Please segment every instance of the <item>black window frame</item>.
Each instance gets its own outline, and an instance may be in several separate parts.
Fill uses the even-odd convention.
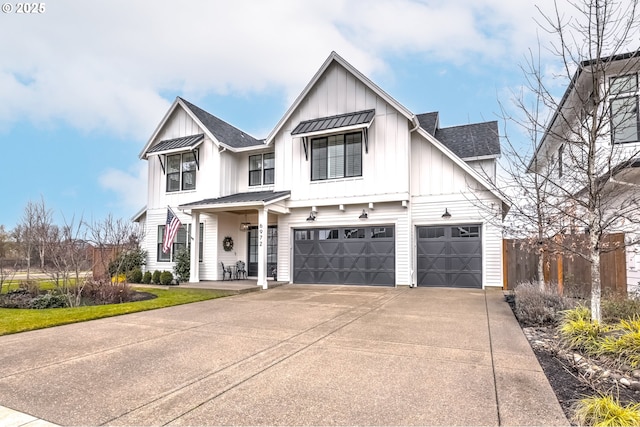
[[[166,172],[165,188],[167,193],[173,193],[183,191],[192,191],[196,189],[197,171],[197,164],[198,152],[197,154],[197,147],[195,150],[186,152],[171,154],[165,156]],[[178,167],[171,172],[169,167],[171,162],[174,158],[179,158]],[[172,188],[171,183],[175,182],[179,183],[176,188]],[[185,156],[192,157],[185,160]],[[187,179],[189,175],[193,177],[191,179]]]
[[[249,166],[248,185],[251,187],[266,185],[273,185],[275,181],[275,153],[273,152],[249,155]],[[254,159],[259,157],[258,167],[252,169],[252,159]],[[265,167],[266,160],[271,160],[273,163],[273,167]],[[259,180],[255,179],[259,176]]]
[[[611,140],[612,144],[616,144],[635,143],[640,141],[640,105],[638,93],[639,89],[638,84],[638,77],[637,73],[609,77],[609,106],[611,134]],[[617,126],[623,129],[632,129],[635,127],[635,134],[631,139],[625,138],[626,139],[616,138],[617,133],[616,130]],[[621,114],[617,112],[624,110],[623,114],[629,114],[629,118],[618,124],[615,123],[615,117]],[[621,80],[626,78],[632,78],[631,83],[627,85],[621,84],[618,90],[613,91],[616,87],[616,80]],[[614,105],[619,102],[623,102],[618,106],[614,109]],[[636,111],[628,111],[629,106]],[[635,120],[635,126],[633,125]]]
[[[191,224],[182,224],[174,240],[168,253],[164,253],[162,250],[164,237],[164,233],[166,229],[166,224],[158,225],[157,242],[157,253],[156,262],[175,262],[175,256],[180,248],[185,247],[190,252],[191,239],[189,237],[191,234]],[[199,251],[199,263],[203,262],[203,253],[204,247],[203,243],[204,227],[204,222],[199,224],[200,228]],[[184,236],[184,241],[178,241],[181,236]]]
[[[362,154],[363,136],[363,131],[357,131],[323,136],[311,139],[310,144],[311,158],[310,177],[311,181],[322,181],[358,177],[362,177],[363,167],[363,158]],[[342,147],[342,156],[341,175],[337,176],[330,176],[330,162],[329,147]],[[319,168],[315,168],[316,162],[325,162],[324,167],[324,176],[316,176],[321,172],[316,172]],[[331,144],[330,138],[342,138],[342,144]],[[349,139],[357,136],[358,142]],[[357,147],[357,153],[351,152],[356,149],[353,147]],[[320,151],[324,149],[324,156]],[[323,147],[318,145],[325,145]]]

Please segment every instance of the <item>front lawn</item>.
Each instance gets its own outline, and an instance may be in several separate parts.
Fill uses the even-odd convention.
[[[0,308],[0,335],[4,335],[55,326],[114,316],[207,300],[229,295],[219,291],[199,289],[163,289],[145,288],[137,290],[155,294],[157,298],[142,301],[117,304],[100,305],[69,308],[35,309],[16,309]]]

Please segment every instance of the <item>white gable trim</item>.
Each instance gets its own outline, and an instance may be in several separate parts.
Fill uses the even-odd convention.
[[[334,61],[339,64],[352,74],[371,90],[379,96],[409,120],[417,124],[417,120],[416,116],[398,102],[345,60],[334,51],[333,51],[326,60],[307,85],[267,137],[265,141],[265,145],[270,145],[275,137],[292,115],[321,77]]]

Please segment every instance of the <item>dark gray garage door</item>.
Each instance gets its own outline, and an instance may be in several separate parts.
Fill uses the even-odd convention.
[[[346,227],[306,229],[294,229],[294,283],[319,284],[387,285],[395,285],[395,242],[393,226],[380,226],[376,227]]]
[[[417,227],[417,286],[426,286],[472,288],[482,288],[482,254],[481,225],[460,225],[458,226],[441,226]]]

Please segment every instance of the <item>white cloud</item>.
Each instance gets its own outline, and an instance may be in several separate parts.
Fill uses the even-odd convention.
[[[99,178],[99,183],[102,188],[116,194],[113,205],[130,213],[136,212],[146,204],[147,196],[147,166],[146,162],[138,162],[137,164],[126,171],[113,168],[108,169],[101,174]]]
[[[5,42],[0,47],[0,125],[27,119],[35,124],[61,120],[79,129],[106,131],[145,140],[170,104],[160,95],[167,91],[178,91],[188,96],[201,97],[207,94],[249,93],[279,89],[290,98],[295,97],[331,51],[335,50],[365,74],[386,73],[391,68],[384,58],[408,54],[418,54],[463,64],[509,58],[509,53],[529,43],[536,25],[530,17],[537,12],[530,2],[506,2],[499,0],[412,1],[408,0],[353,1],[343,0],[303,1],[287,0],[253,1],[106,1],[78,2],[67,0],[48,4],[46,13],[36,16],[4,15],[0,35]]]

